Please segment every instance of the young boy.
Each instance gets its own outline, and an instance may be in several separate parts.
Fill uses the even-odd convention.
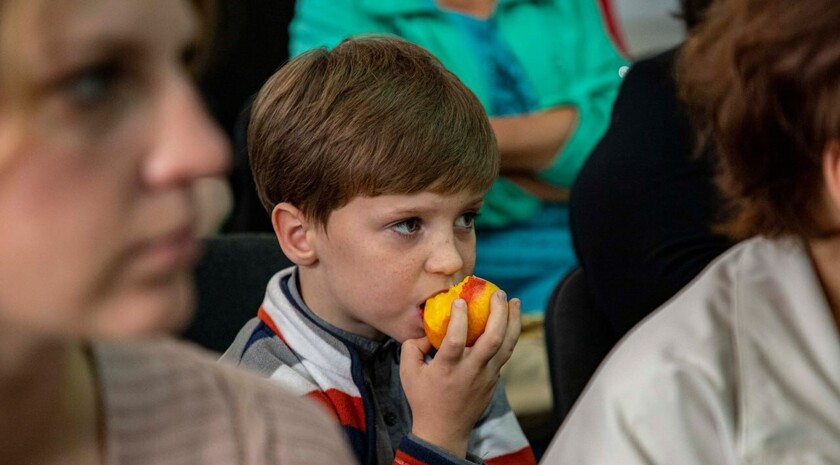
[[[518,298],[508,302],[500,290],[493,296],[487,330],[472,347],[465,347],[467,321],[463,300],[456,301],[446,337],[434,357],[423,330],[422,315],[425,299],[454,285],[472,272],[475,259],[474,219],[500,166],[495,140],[482,106],[471,92],[424,49],[399,39],[370,37],[347,40],[332,50],[318,49],[299,56],[278,71],[262,89],[254,105],[249,133],[251,163],[261,200],[269,212],[283,253],[297,265],[272,277],[258,315],[243,328],[222,359],[257,370],[290,389],[324,403],[339,419],[361,464],[455,464],[485,461],[490,464],[535,464],[533,453],[507,402],[498,372],[513,350],[520,332]]]

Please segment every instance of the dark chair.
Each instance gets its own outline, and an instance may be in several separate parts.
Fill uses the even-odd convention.
[[[587,284],[583,270],[579,266],[568,273],[557,285],[549,298],[545,314],[545,334],[551,384],[554,401],[554,412],[559,423],[562,423],[598,366],[617,341],[607,319],[597,307]]]
[[[241,234],[219,235],[205,240],[205,252],[196,269],[196,280],[198,292],[198,305],[194,320],[184,333],[184,338],[216,352],[224,352],[233,340],[240,329],[250,318],[255,317],[263,299],[268,280],[278,271],[293,264],[284,256],[274,234]]]

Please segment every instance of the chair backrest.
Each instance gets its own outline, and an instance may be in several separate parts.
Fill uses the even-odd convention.
[[[560,423],[565,418],[598,366],[617,341],[607,320],[597,307],[587,284],[584,273],[580,267],[576,267],[565,276],[554,289],[549,299],[545,315],[545,331],[552,391],[554,402],[554,411]]]
[[[216,352],[224,352],[233,341],[239,330],[250,318],[255,317],[264,297],[267,281],[278,271],[293,264],[284,255],[274,235],[266,233],[254,234],[232,234],[215,236],[204,240],[205,252],[197,267],[195,275],[198,293],[197,310],[193,321],[183,334],[184,338]]]

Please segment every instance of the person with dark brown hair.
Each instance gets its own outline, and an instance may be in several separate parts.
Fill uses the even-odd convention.
[[[833,464],[840,462],[840,192],[840,40],[840,4],[834,0],[720,0],[711,5],[706,18],[686,44],[678,60],[678,87],[704,141],[714,141],[719,168],[716,180],[727,203],[725,219],[718,228],[739,243],[713,262],[695,281],[636,328],[617,347],[596,374],[544,456],[544,464],[777,464],[788,463]]]

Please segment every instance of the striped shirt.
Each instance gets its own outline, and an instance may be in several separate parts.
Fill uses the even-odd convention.
[[[276,274],[269,282],[265,298],[256,318],[246,324],[222,359],[238,365],[251,368],[298,394],[318,400],[334,415],[343,428],[360,463],[370,465],[391,463],[413,465],[488,463],[492,465],[515,464],[535,465],[533,453],[507,401],[503,386],[497,386],[493,399],[474,429],[468,445],[468,460],[456,456],[409,433],[411,424],[411,413],[398,377],[398,345],[392,340],[379,344],[345,332],[327,323],[306,307],[299,294],[296,283],[296,267],[291,267]]]

